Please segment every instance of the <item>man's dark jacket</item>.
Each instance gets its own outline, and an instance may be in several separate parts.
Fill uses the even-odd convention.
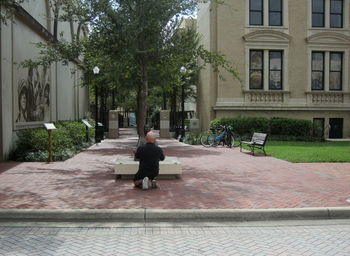
[[[163,161],[165,158],[162,149],[153,143],[146,143],[146,144],[139,147],[138,148],[135,154],[135,158],[140,160],[139,167],[139,169],[134,178],[134,180],[144,179],[142,178],[147,177],[151,179],[153,179],[158,176],[159,172],[159,161]]]

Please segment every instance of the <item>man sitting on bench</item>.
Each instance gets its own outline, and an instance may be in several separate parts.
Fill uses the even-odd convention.
[[[164,161],[165,157],[161,148],[155,144],[156,139],[156,135],[152,132],[148,132],[145,138],[146,140],[146,144],[139,147],[138,148],[135,154],[135,159],[139,159],[139,168],[137,172],[134,177],[134,183],[135,187],[138,187],[144,189],[155,188],[159,187],[155,179],[159,173],[159,161]]]

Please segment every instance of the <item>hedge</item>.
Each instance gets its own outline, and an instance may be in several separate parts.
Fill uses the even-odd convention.
[[[89,129],[89,136],[90,140],[86,142],[86,130],[85,125],[79,122],[71,121],[60,121],[55,123],[57,129],[52,132],[52,140],[53,156],[54,160],[65,160],[71,157],[75,154],[93,143],[92,138],[93,140],[94,129]],[[35,129],[25,129],[17,132],[16,148],[12,155],[12,159],[18,161],[46,161],[48,157],[48,132],[42,128],[37,128]]]
[[[259,118],[251,117],[244,117],[228,118],[224,117],[226,118],[215,119],[211,121],[210,125],[210,129],[215,129],[222,125],[231,126],[235,132],[241,135],[250,135],[254,132],[258,132],[267,133],[271,135],[283,136],[298,137],[311,137],[313,132],[314,127],[312,122],[308,120],[297,119],[287,118],[267,118],[257,117]]]

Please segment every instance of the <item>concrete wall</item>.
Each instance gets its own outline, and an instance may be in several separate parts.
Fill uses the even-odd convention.
[[[88,89],[80,86],[82,82],[82,73],[78,68],[76,63],[70,62],[66,64],[60,63],[55,63],[46,68],[40,67],[34,69],[22,68],[17,65],[25,60],[37,58],[39,51],[33,43],[45,42],[50,34],[53,24],[47,17],[51,15],[49,5],[47,0],[30,0],[29,2],[25,1],[22,6],[25,11],[15,13],[12,23],[10,20],[7,25],[1,23],[1,49],[0,53],[1,59],[1,77],[0,81],[1,95],[1,117],[0,130],[1,134],[0,147],[0,159],[4,160],[8,158],[9,154],[14,147],[16,136],[16,131],[26,128],[41,127],[43,122],[48,122],[60,120],[75,120],[83,118],[88,110]],[[59,24],[58,33],[64,30],[64,36],[66,40],[71,40],[71,26],[69,23]]]
[[[13,128],[12,97],[13,72],[12,65],[13,58],[12,37],[12,26],[11,22],[8,26],[1,26],[1,65],[1,82],[1,118],[0,122],[1,128],[1,147],[0,151],[2,156],[5,158],[7,157],[11,149],[12,141],[13,143],[12,134]]]
[[[349,1],[344,1],[344,28],[340,29],[322,28],[311,28],[311,0],[283,0],[283,26],[273,27],[268,25],[268,13],[265,8],[265,24],[261,26],[249,26],[249,0],[227,0],[224,4],[218,5],[216,9],[212,6],[206,5],[200,10],[198,20],[199,33],[203,34],[202,43],[209,49],[218,51],[225,54],[227,59],[233,62],[242,79],[242,83],[225,72],[220,73],[226,80],[215,79],[215,75],[209,70],[202,70],[198,96],[202,130],[206,129],[210,120],[218,117],[229,116],[267,116],[294,117],[312,120],[314,118],[325,118],[326,122],[330,117],[337,118],[344,118],[344,137],[350,137],[350,122],[349,118],[350,108],[349,63],[350,47],[349,12]],[[284,55],[283,62],[283,90],[270,90],[268,86],[268,69],[264,73],[264,88],[260,90],[250,90],[249,85],[249,53],[250,49],[269,50],[282,50]],[[326,83],[324,91],[311,91],[311,51],[340,51],[344,53],[343,68],[343,91],[330,91]],[[265,68],[269,65],[267,57],[264,62]],[[269,0],[264,0],[266,7]],[[326,0],[326,7],[331,2]],[[327,72],[324,79],[328,81]],[[329,62],[325,62],[325,66],[329,66]]]
[[[217,89],[217,74],[215,73],[210,65],[206,65],[206,66],[200,74],[197,95],[198,93],[197,104],[197,111],[200,122],[200,126],[205,130],[209,121],[214,118],[215,114],[213,110],[213,106],[215,105]],[[216,51],[217,44],[216,27],[216,6],[209,3],[203,3],[199,5],[198,20],[197,24],[199,33],[201,38],[201,42],[207,50]]]

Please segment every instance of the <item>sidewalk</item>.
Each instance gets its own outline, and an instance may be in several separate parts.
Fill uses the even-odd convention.
[[[350,163],[324,163],[296,164],[265,156],[253,156],[247,153],[240,153],[238,148],[232,149],[220,147],[207,149],[201,146],[191,146],[180,143],[175,140],[159,140],[160,145],[167,156],[177,156],[183,162],[183,174],[179,180],[160,180],[161,189],[144,191],[134,188],[130,180],[121,180],[115,181],[115,176],[112,171],[113,166],[112,161],[117,155],[131,155],[137,142],[137,137],[134,130],[128,129],[121,129],[122,137],[117,140],[104,140],[101,144],[93,146],[87,150],[64,162],[46,163],[0,163],[0,208],[5,209],[25,208],[30,209],[138,209],[142,208],[153,209],[252,209],[275,208],[332,207],[350,207]]]

